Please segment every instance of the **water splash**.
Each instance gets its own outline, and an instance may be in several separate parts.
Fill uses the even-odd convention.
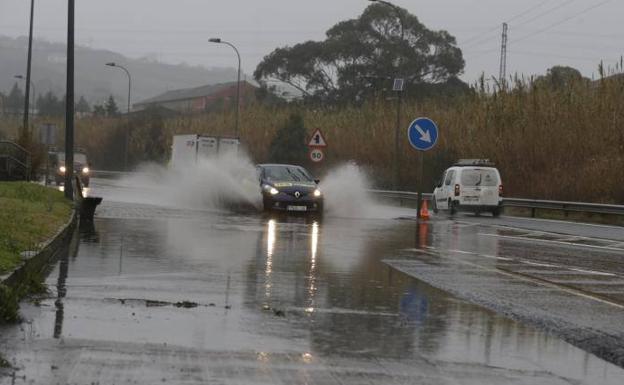
[[[390,218],[396,216],[396,210],[383,206],[375,202],[368,191],[371,185],[365,172],[358,165],[349,163],[338,167],[329,172],[322,182],[320,187],[324,194],[325,200],[325,214],[332,217],[355,218],[367,219],[378,218]]]
[[[149,204],[168,207],[191,209],[261,209],[261,197],[259,193],[259,186],[255,168],[248,157],[229,153],[220,156],[200,159],[196,164],[181,168],[169,168],[153,164],[142,164],[131,177],[122,178],[118,183],[119,189],[115,189],[110,199],[116,201]]]
[[[104,193],[106,200],[184,209],[215,210],[258,211],[262,209],[262,201],[257,174],[254,165],[248,157],[234,154],[227,154],[214,157],[201,159],[197,164],[175,169],[153,164],[142,164],[133,175],[115,182],[115,187],[105,192],[99,187],[99,193]],[[366,173],[357,165],[349,163],[331,170],[322,181],[320,186],[324,196],[324,216],[338,218],[373,219],[390,219],[406,214],[395,209],[376,203],[369,193],[370,183]]]

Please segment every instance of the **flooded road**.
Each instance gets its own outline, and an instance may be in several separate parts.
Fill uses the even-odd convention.
[[[213,384],[623,384],[624,370],[538,327],[529,318],[546,303],[535,303],[548,294],[555,316],[566,321],[571,311],[578,315],[576,322],[599,322],[571,306],[596,306],[595,310],[614,309],[612,314],[602,314],[600,330],[621,331],[622,326],[612,323],[621,311],[613,306],[621,300],[617,289],[622,267],[615,250],[551,243],[578,241],[528,230],[509,230],[468,218],[435,220],[425,226],[399,219],[393,209],[376,219],[314,218],[239,214],[131,204],[112,200],[117,187],[93,180],[93,194],[105,196],[93,227],[81,230],[74,251],[57,263],[46,282],[52,292],[39,303],[23,303],[24,324],[0,328],[0,351],[14,366],[0,384]],[[561,280],[587,283],[587,276],[598,282],[580,287],[565,284],[569,291],[584,290],[586,298],[558,289]],[[588,255],[602,262],[574,270],[579,255]],[[599,291],[611,277],[615,293]],[[524,320],[515,302],[527,313],[526,324],[500,314]],[[538,270],[536,263],[557,266]],[[532,293],[530,302],[517,293]],[[614,241],[603,247],[619,248]],[[546,274],[555,270],[570,274]],[[514,276],[499,276],[503,270]]]

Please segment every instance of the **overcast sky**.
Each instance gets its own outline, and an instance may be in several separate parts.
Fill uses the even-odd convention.
[[[322,40],[326,30],[339,21],[359,16],[369,3],[365,0],[225,0],[76,0],[76,39],[79,44],[116,51],[131,57],[150,56],[164,62],[197,64],[204,66],[236,66],[235,54],[228,46],[208,44],[208,37],[220,37],[235,44],[241,52],[244,72],[251,74],[262,57],[278,46],[290,45],[307,40]],[[539,74],[557,63],[579,68],[587,76],[594,74],[601,59],[608,64],[615,64],[624,52],[624,31],[621,20],[624,13],[624,0],[392,0],[415,15],[429,28],[447,30],[457,38],[466,60],[464,80],[472,82],[483,72],[489,76],[498,74],[500,50],[500,23],[509,21],[508,73]],[[66,0],[35,0],[35,37],[64,43],[66,36]],[[27,35],[29,0],[0,0],[0,35],[17,36]]]

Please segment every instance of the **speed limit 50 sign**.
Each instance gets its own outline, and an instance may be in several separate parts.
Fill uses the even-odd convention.
[[[316,148],[314,149],[312,149],[309,154],[310,158],[311,161],[316,163],[321,162],[324,158],[324,151],[323,153],[322,149]]]

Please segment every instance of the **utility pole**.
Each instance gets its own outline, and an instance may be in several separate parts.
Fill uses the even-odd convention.
[[[501,44],[500,68],[499,75],[499,83],[501,88],[505,88],[506,76],[507,54],[508,32],[508,23],[503,23],[502,39]]]
[[[109,62],[111,63],[106,63],[106,66],[115,67],[122,69],[126,74],[128,78],[128,85],[127,108],[126,122],[127,126],[125,131],[124,158],[124,171],[128,171],[128,161],[129,139],[130,123],[131,101],[131,97],[132,79],[129,71],[125,67],[114,62]]]
[[[403,60],[401,52],[402,45],[405,40],[405,22],[403,18],[402,9],[389,1],[381,0],[369,0],[367,1],[383,4],[393,9],[400,23],[400,38],[397,49],[397,72],[394,80],[393,91],[397,91],[397,117],[394,138],[394,146],[392,180],[392,186],[393,190],[398,190],[400,176],[399,175],[400,153],[401,110],[402,96],[402,92],[404,91],[405,79],[401,76]]]
[[[66,112],[65,121],[66,125],[65,140],[65,173],[64,194],[67,199],[73,200],[73,185],[74,163],[74,20],[75,0],[68,0],[68,18],[67,41],[67,56],[66,85]]]
[[[26,80],[25,91],[24,112],[23,123],[23,129],[22,136],[25,138],[29,135],[29,120],[30,98],[31,72],[32,50],[33,31],[34,9],[34,0],[31,0],[30,18],[29,35],[28,51],[27,62]]]

